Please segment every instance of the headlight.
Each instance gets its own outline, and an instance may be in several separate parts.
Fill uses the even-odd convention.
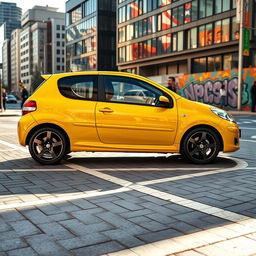
[[[221,118],[228,121],[235,123],[236,123],[236,122],[233,116],[229,114],[225,111],[220,109],[214,108],[210,108],[210,109],[213,113],[217,115]]]

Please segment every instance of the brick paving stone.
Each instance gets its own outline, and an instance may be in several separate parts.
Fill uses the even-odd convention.
[[[52,204],[48,204],[46,205],[41,205],[37,206],[38,209],[46,215],[59,214],[63,213],[65,211],[63,211],[59,208]]]
[[[110,241],[112,242],[108,242],[100,244],[99,244],[96,246],[91,246],[78,249],[71,251],[77,256],[84,256],[86,255],[91,256],[95,256],[112,252],[119,251],[125,249],[125,247],[114,241]]]
[[[0,233],[0,240],[11,239],[19,238],[19,235],[16,231],[12,230],[11,231],[1,232]]]
[[[70,214],[85,224],[90,224],[102,222],[100,221],[102,220],[95,216],[96,212],[97,213],[103,212],[103,210],[99,208],[93,208],[93,209],[77,211]]]
[[[98,206],[108,210],[109,211],[113,212],[114,213],[120,214],[121,213],[128,212],[127,208],[124,208],[114,203],[110,202],[106,202],[102,203],[97,203]]]
[[[124,217],[122,218],[126,218],[128,219],[134,217],[147,215],[145,214],[154,214],[154,213],[152,210],[148,209],[142,209],[144,210],[133,211],[129,211],[124,213],[120,213],[120,216]]]
[[[83,209],[87,209],[85,210],[98,207],[96,205],[91,203],[88,201],[84,199],[78,199],[80,200],[75,200],[71,201],[71,203]]]
[[[5,238],[7,239],[0,239],[0,251],[7,251],[20,248],[27,247],[27,244],[20,239],[19,238],[9,239]]]
[[[74,237],[75,236],[66,229],[57,223],[55,223],[51,222],[53,223],[39,224],[38,223],[38,227],[45,233],[49,236],[54,238],[56,240],[60,240],[69,239]]]
[[[98,232],[108,230],[113,229],[113,226],[108,223],[102,222],[99,223],[86,225],[76,219],[69,219],[71,220],[62,221],[58,222],[73,233],[78,235],[81,236],[85,236],[89,234],[94,232]]]
[[[196,228],[198,227],[193,226],[193,221],[190,226],[189,224],[188,224],[184,222],[179,221],[172,223],[170,226],[174,229],[183,233],[186,234],[197,232],[201,230],[202,229]]]
[[[22,221],[10,222],[9,223],[13,228],[19,235],[20,236],[24,236],[36,234],[41,233],[41,231],[34,225],[29,221],[27,220],[20,220]]]
[[[35,210],[25,209],[20,211],[23,213],[21,214],[23,214],[32,222],[36,224],[40,224],[52,222],[51,218],[39,210]]]
[[[24,216],[14,209],[10,210],[12,211],[8,210],[0,211],[0,216],[6,221],[17,221],[26,219],[24,217]]]
[[[120,206],[129,210],[130,210],[134,211],[143,209],[143,207],[141,207],[141,206],[131,202],[123,200],[118,200],[114,202],[116,204]]]
[[[98,246],[96,245],[102,243],[107,242],[112,240],[107,236],[103,235],[104,232],[100,233],[99,232],[95,232],[93,233],[84,235],[81,237],[77,237],[69,239],[61,240],[58,241],[58,243],[68,250],[70,250],[88,246],[93,245]]]
[[[8,256],[38,256],[38,255],[32,248],[28,247],[26,248],[19,249],[13,250],[8,252]]]
[[[160,223],[164,224],[168,224],[178,221],[175,219],[159,213],[154,213],[152,214],[148,214],[144,216],[147,217],[151,219],[159,222]],[[172,215],[168,210],[168,215],[172,216],[170,215]]]
[[[151,232],[144,234],[140,235],[136,235],[136,237],[143,241],[147,243],[150,243],[158,241],[175,237],[183,235],[182,233],[170,228],[162,231],[155,232]]]
[[[97,214],[97,218],[98,217],[117,228],[119,228],[130,233],[131,234],[139,234],[147,232],[147,230],[125,219],[115,214],[108,212],[103,213]]]
[[[68,256],[73,255],[70,253],[65,249],[51,240],[51,238],[46,235],[42,234],[40,235],[36,235],[28,237],[25,239],[27,242],[39,255],[44,256]]]
[[[0,219],[0,232],[2,232],[9,231],[11,228],[4,220]]]
[[[147,196],[140,197],[146,201],[149,201],[158,205],[164,205],[169,203],[170,202],[161,199],[155,198],[156,197],[145,195]]]
[[[166,225],[164,225],[158,222],[154,221],[149,221],[147,222],[143,222],[139,224],[141,226],[153,232],[160,231],[166,229]]]
[[[55,214],[49,215],[49,218],[54,221],[58,221],[56,222],[61,221],[67,220],[73,217],[67,213],[58,213],[60,214]]]
[[[134,223],[139,224],[144,222],[148,222],[152,220],[145,216],[136,216],[138,217],[134,217],[127,219],[130,221]]]
[[[145,244],[144,242],[124,231],[120,229],[115,229],[117,230],[112,230],[101,232],[105,235],[109,237],[113,240],[117,241],[121,244],[129,248],[130,248],[138,246]]]
[[[140,205],[155,212],[167,215],[168,216],[169,209],[165,207],[167,206],[165,205],[166,206],[161,206],[153,203],[151,202],[145,202],[147,203],[143,203]]]

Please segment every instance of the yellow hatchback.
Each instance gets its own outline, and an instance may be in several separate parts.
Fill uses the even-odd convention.
[[[225,111],[212,106],[188,100],[160,85],[144,77],[128,73],[118,72],[100,72],[86,72],[44,75],[45,81],[41,85],[25,103],[22,110],[23,114],[18,124],[19,143],[24,146],[28,145],[31,156],[41,164],[54,164],[58,162],[68,153],[78,151],[146,152],[179,153],[187,160],[199,164],[209,163],[215,159],[220,151],[231,152],[239,149],[239,128],[234,119]]]

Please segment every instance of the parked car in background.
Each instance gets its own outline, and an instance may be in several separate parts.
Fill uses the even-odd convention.
[[[19,143],[24,146],[28,145],[31,156],[41,164],[53,164],[58,162],[68,153],[78,151],[96,151],[180,153],[185,159],[198,164],[204,164],[214,161],[220,151],[227,152],[232,152],[239,149],[239,128],[234,118],[225,111],[216,107],[188,100],[147,78],[130,73],[101,71],[97,72],[84,72],[43,75],[45,81],[25,102],[22,109],[22,116],[18,124]]]
[[[17,103],[17,99],[14,95],[8,94],[7,97],[6,103]]]

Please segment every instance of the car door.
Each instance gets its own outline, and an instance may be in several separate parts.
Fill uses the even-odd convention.
[[[65,128],[69,135],[71,140],[71,144],[78,146],[83,146],[89,143],[99,141],[95,125],[95,109],[97,101],[98,95],[97,75],[86,75],[81,74],[77,75],[65,76],[58,80],[58,87],[61,94],[65,98],[60,98],[60,100],[54,103],[56,108],[56,113],[61,108],[61,114],[59,117],[59,122],[61,122]],[[53,100],[56,101],[55,97]]]
[[[174,101],[171,107],[162,107],[157,105],[156,103],[159,96],[167,96],[172,102],[172,98],[154,86],[141,80],[122,76],[106,75],[100,78],[101,83],[101,87],[105,92],[104,98],[97,103],[95,115],[96,117],[96,126],[99,137],[102,143],[109,144],[140,145],[162,145],[164,146],[173,144],[175,138],[177,127],[177,112]],[[134,90],[143,92],[141,98],[139,98],[138,93],[134,94],[128,91],[133,92]],[[150,97],[145,97],[145,90],[147,95],[153,95]],[[126,97],[123,95],[129,95],[129,98],[126,102]],[[132,100],[133,94],[134,96],[134,101]]]

